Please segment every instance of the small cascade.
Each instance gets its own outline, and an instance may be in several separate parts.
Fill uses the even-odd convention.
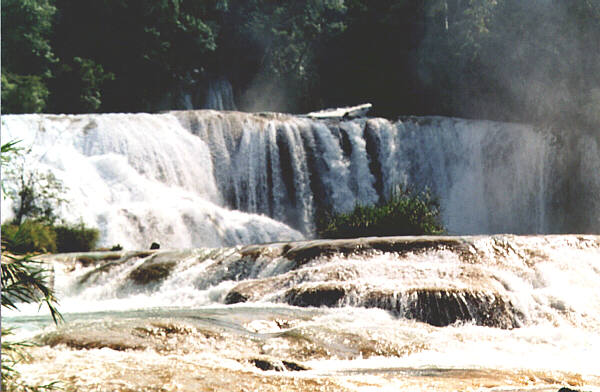
[[[226,79],[219,79],[210,81],[207,90],[204,106],[205,109],[222,110],[237,110],[234,99],[233,89],[231,83]]]
[[[566,325],[593,329],[600,325],[600,300],[596,294],[600,278],[597,262],[600,256],[600,238],[596,236],[546,236],[530,237],[497,236],[493,237],[394,237],[374,239],[301,242],[214,249],[201,248],[189,250],[93,253],[47,256],[55,267],[55,288],[68,309],[135,308],[153,306],[198,306],[214,304],[257,303],[281,303],[304,307],[344,307],[377,308],[390,312],[394,317],[424,322],[436,326],[446,326],[458,322],[507,329],[539,324]]]
[[[458,321],[469,322],[479,325],[507,329],[511,329],[521,325],[519,312],[511,303],[504,300],[500,295],[483,291],[475,291],[467,289],[431,289],[427,288],[413,289],[404,292],[382,291],[376,289],[357,294],[361,289],[344,285],[319,284],[306,286],[294,287],[288,290],[285,295],[285,302],[295,306],[310,307],[338,307],[346,305],[387,310],[397,317],[414,320],[441,327],[451,325]]]
[[[178,373],[175,385],[194,392],[202,381],[208,390],[215,385],[224,385],[223,391],[255,376],[263,381],[245,385],[258,390],[286,390],[308,380],[300,391],[343,389],[353,380],[380,389],[404,390],[421,390],[424,384],[446,391],[481,388],[483,381],[489,390],[556,390],[563,384],[590,391],[599,384],[596,356],[600,347],[600,235],[555,235],[533,236],[497,235],[493,236],[397,237],[300,241],[220,248],[75,253],[39,256],[54,269],[53,283],[66,323],[52,327],[49,315],[40,315],[38,304],[19,304],[19,311],[3,310],[2,321],[38,344],[29,350],[32,360],[19,364],[23,374],[54,380],[77,380],[76,389],[95,390],[102,384],[107,391],[135,385],[136,390],[147,390]],[[148,380],[147,369],[160,376]]]
[[[230,207],[269,215],[311,235],[311,221],[320,209],[342,211],[349,211],[357,204],[373,204],[389,196],[398,185],[408,185],[418,189],[430,189],[439,199],[442,209],[442,219],[451,234],[512,233],[598,232],[600,225],[598,212],[600,177],[592,174],[600,159],[592,153],[598,149],[598,140],[592,135],[574,132],[577,142],[566,141],[556,132],[524,125],[434,117],[426,118],[404,118],[394,123],[384,119],[320,120],[273,114],[252,115],[233,113],[225,115],[208,112],[177,113],[186,128],[213,130],[199,133],[211,150],[221,193],[227,194]],[[244,198],[269,201],[259,205],[245,202]],[[262,180],[245,185],[253,176]],[[228,142],[216,135],[229,135]],[[583,208],[591,214],[577,213]],[[575,214],[578,218],[564,218]]]

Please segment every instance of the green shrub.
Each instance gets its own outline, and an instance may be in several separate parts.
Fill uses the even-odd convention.
[[[3,224],[1,228],[2,232],[2,242],[8,251],[18,254],[24,254],[34,252],[56,252],[57,248],[56,238],[56,234],[52,227],[44,223],[32,220],[26,220],[21,225],[7,224]]]
[[[20,226],[12,223],[2,225],[2,243],[6,250],[16,254],[23,254],[35,252],[40,252],[44,253],[49,252],[53,253],[58,252],[85,252],[94,249],[99,237],[99,230],[87,227],[82,223],[71,225],[63,225],[53,226],[39,221],[31,220],[26,220]]]
[[[317,218],[317,232],[320,238],[349,238],[374,236],[434,235],[443,233],[444,229],[439,220],[440,211],[438,202],[428,191],[416,192],[403,188],[398,188],[386,202],[370,206],[357,205],[352,212],[336,214],[320,214]]]
[[[99,233],[98,229],[86,227],[83,223],[72,225],[63,225],[55,226],[54,229],[56,233],[56,240],[58,252],[85,252],[94,249],[99,238]]]

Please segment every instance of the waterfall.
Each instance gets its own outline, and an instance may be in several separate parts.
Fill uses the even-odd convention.
[[[301,234],[284,224],[260,215],[253,215],[226,209],[216,184],[210,152],[206,143],[186,130],[172,114],[108,114],[75,116],[40,115],[2,116],[3,140],[21,140],[20,146],[30,151],[26,156],[25,166],[44,172],[50,170],[68,188],[63,198],[69,202],[58,209],[58,215],[69,222],[83,221],[101,232],[101,245],[108,246],[119,244],[127,248],[146,248],[154,240],[169,248],[199,246],[221,246],[302,238]],[[11,218],[11,201],[2,200],[2,217],[4,221]],[[7,181],[6,187],[15,185]]]
[[[176,113],[183,125],[208,143],[216,168],[217,186],[232,208],[265,214],[288,223],[309,235],[312,215],[320,209],[348,211],[357,203],[372,204],[388,196],[397,184],[407,184],[419,189],[429,188],[440,200],[443,222],[451,234],[596,232],[600,231],[600,161],[598,136],[572,130],[562,131],[539,129],[528,125],[436,117],[408,117],[392,122],[382,118],[320,121],[297,116],[190,111]],[[245,199],[266,201],[262,203],[250,203]]]
[[[227,79],[220,79],[209,82],[204,105],[205,109],[226,110],[236,110],[232,85]]]
[[[419,189],[429,188],[440,200],[443,222],[450,234],[600,232],[600,141],[598,135],[570,130],[546,130],[527,125],[437,117],[407,117],[394,121],[378,118],[364,119],[312,119],[307,117],[270,113],[255,114],[203,110],[148,114],[42,115],[8,115],[2,117],[2,142],[20,138],[22,147],[31,151],[26,157],[28,167],[53,172],[67,187],[67,204],[59,209],[60,216],[69,221],[81,220],[101,230],[101,244],[108,246],[118,243],[128,247],[145,247],[156,240],[170,247],[223,246],[261,242],[291,240],[314,235],[314,216],[320,210],[349,211],[356,203],[373,204],[385,198],[397,184],[407,184]],[[11,200],[2,200],[2,221],[11,218]]]
[[[229,80],[223,77],[215,77],[205,80],[200,75],[199,71],[188,73],[185,78],[174,85],[156,106],[154,106],[154,110],[166,110],[164,109],[177,110],[211,109],[218,110],[237,110],[234,95],[233,88]]]

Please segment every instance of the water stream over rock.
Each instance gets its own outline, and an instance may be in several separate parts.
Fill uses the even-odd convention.
[[[405,117],[392,121],[380,118],[315,118],[272,113],[247,113],[200,110],[156,114],[2,115],[2,142],[18,139],[26,151],[25,169],[51,172],[68,187],[57,215],[70,222],[82,221],[101,230],[101,246],[122,245],[125,250],[40,256],[52,271],[52,279],[67,323],[56,328],[37,306],[22,305],[19,312],[2,311],[2,324],[18,327],[19,337],[35,339],[40,345],[31,349],[31,360],[17,365],[27,381],[40,384],[60,380],[76,391],[362,391],[401,390],[556,391],[561,386],[600,392],[597,358],[600,347],[600,142],[598,135],[572,130],[545,130],[526,125],[436,117]],[[314,240],[315,216],[320,210],[349,211],[357,204],[374,204],[386,197],[400,183],[431,190],[439,199],[448,236]],[[11,219],[13,202],[2,197],[2,220]],[[139,251],[157,241],[162,249]],[[7,189],[16,184],[2,180]]]
[[[220,248],[104,252],[52,255],[43,258],[54,270],[54,284],[68,323],[56,329],[51,327],[49,316],[39,315],[35,306],[24,306],[19,313],[3,314],[3,322],[19,327],[22,334],[32,336],[42,345],[33,350],[33,360],[20,368],[34,382],[69,381],[82,391],[137,390],[274,390],[317,391],[422,390],[424,385],[435,390],[517,390],[556,391],[563,384],[583,390],[600,390],[596,361],[600,346],[600,237],[592,235],[521,236],[501,235],[455,237],[402,237],[304,241]]]

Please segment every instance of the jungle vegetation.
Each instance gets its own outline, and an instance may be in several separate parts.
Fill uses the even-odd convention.
[[[48,112],[57,113],[157,111],[178,108],[177,96],[186,92],[203,91],[212,81],[224,78],[231,82],[239,109],[304,112],[320,108],[370,102],[374,104],[373,114],[390,117],[404,114],[423,115],[429,114],[536,123],[562,122],[595,129],[600,122],[600,1],[522,0],[293,0],[114,0],[92,1],[64,0],[4,0],[2,6],[2,113]]]

